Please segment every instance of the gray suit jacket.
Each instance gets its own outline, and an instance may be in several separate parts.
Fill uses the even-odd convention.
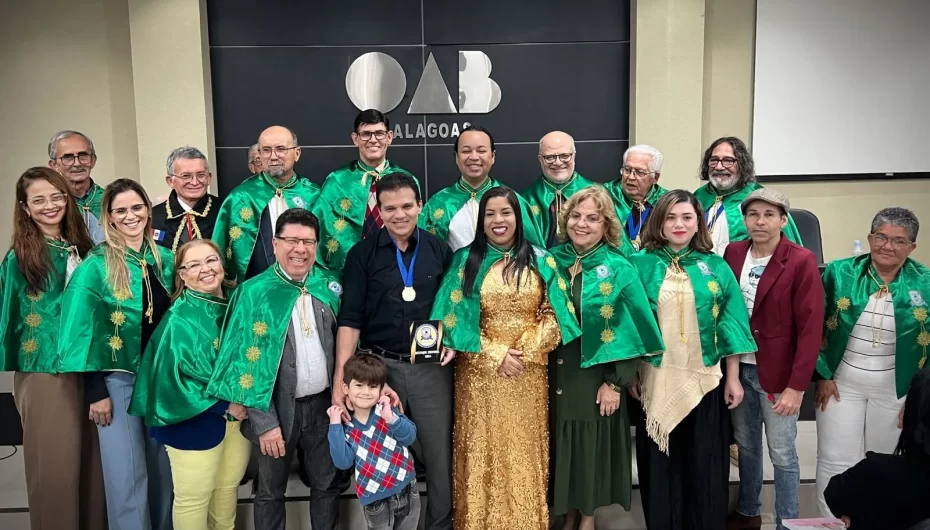
[[[292,324],[287,327],[287,333],[269,408],[267,412],[252,408],[248,408],[248,419],[243,422],[241,434],[254,443],[258,443],[258,436],[276,427],[281,427],[283,438],[287,441],[290,437],[295,415],[295,392],[297,383],[296,360],[295,331]],[[332,380],[334,368],[336,324],[335,314],[327,306],[311,295],[312,306],[321,343],[326,359],[327,375],[328,381]]]

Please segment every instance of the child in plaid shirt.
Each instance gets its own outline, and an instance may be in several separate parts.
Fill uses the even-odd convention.
[[[370,530],[414,530],[418,528],[420,500],[416,484],[413,459],[407,447],[416,440],[416,427],[411,421],[390,406],[390,399],[380,396],[387,377],[386,365],[378,356],[357,353],[346,362],[344,370],[344,391],[347,396],[347,402],[353,409],[349,421],[342,423],[349,415],[341,406],[333,406],[328,409],[330,424],[328,437],[331,456],[336,467],[346,470],[355,465],[356,490]]]

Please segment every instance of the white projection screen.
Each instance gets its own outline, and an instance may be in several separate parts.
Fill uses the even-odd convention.
[[[868,178],[930,172],[930,0],[757,0],[752,147],[759,176],[810,177],[831,175]]]

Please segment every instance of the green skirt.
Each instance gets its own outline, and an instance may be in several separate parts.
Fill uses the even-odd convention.
[[[628,384],[635,376],[640,360],[636,359],[596,366],[585,369],[581,368],[580,339],[560,347],[550,354],[549,372],[551,428],[552,488],[553,515],[561,515],[576,509],[584,515],[593,515],[596,508],[618,504],[629,510],[631,502],[632,476],[632,441],[625,393],[621,394],[621,407],[610,416],[602,417],[596,400],[598,390],[605,381],[606,371],[615,372],[619,384]]]

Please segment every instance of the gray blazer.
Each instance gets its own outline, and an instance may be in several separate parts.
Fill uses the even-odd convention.
[[[254,408],[248,408],[248,419],[243,422],[242,433],[246,438],[254,443],[258,443],[258,436],[276,427],[281,427],[284,440],[289,439],[294,422],[295,410],[295,394],[297,382],[295,332],[293,325],[289,324],[270,404],[269,410],[265,412]],[[327,377],[330,382],[333,376],[335,352],[336,318],[330,308],[311,295],[312,306],[321,343],[326,359]]]

